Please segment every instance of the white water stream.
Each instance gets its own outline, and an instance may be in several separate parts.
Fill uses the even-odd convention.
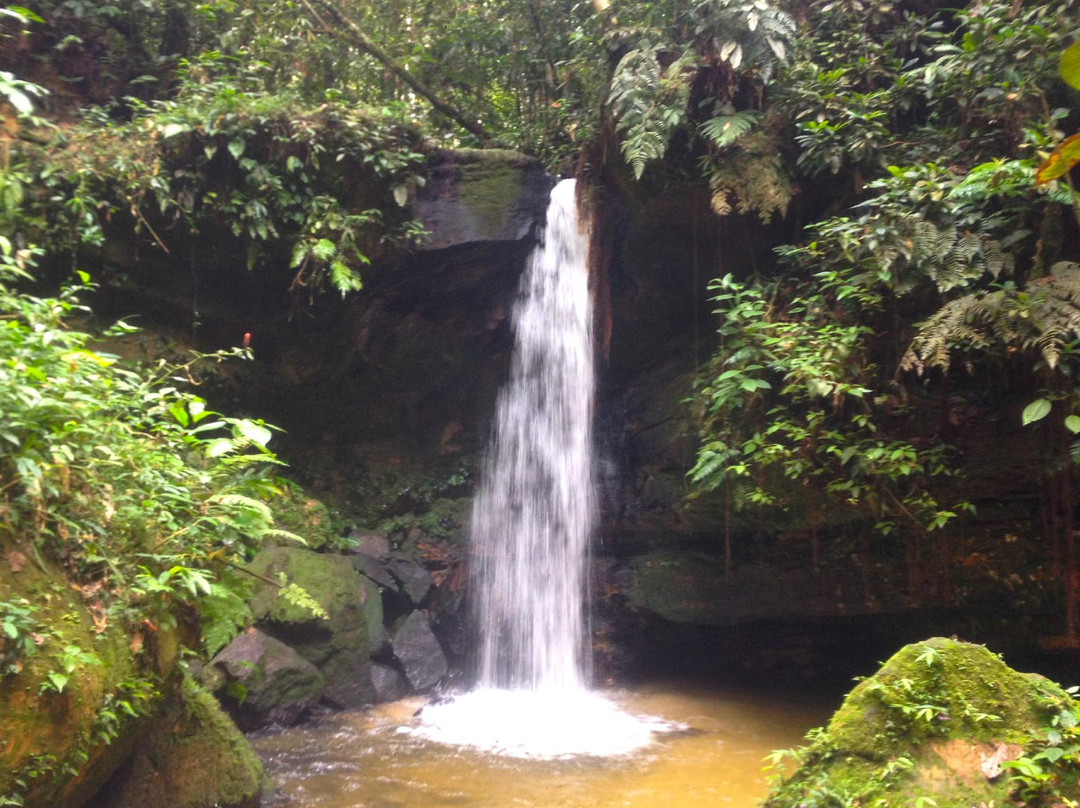
[[[563,180],[552,192],[543,240],[529,259],[513,314],[515,345],[510,378],[499,397],[494,438],[472,514],[473,565],[470,586],[479,638],[477,689],[452,700],[423,709],[419,732],[432,740],[518,757],[603,756],[625,754],[650,743],[655,733],[671,727],[656,719],[630,715],[588,687],[588,631],[586,609],[589,545],[595,519],[592,425],[594,388],[591,302],[588,285],[588,234],[577,217],[574,180]]]

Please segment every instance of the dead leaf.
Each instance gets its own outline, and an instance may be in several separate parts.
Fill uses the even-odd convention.
[[[18,573],[24,568],[27,561],[26,556],[20,552],[12,550],[7,556],[7,560],[10,568],[13,573]]]

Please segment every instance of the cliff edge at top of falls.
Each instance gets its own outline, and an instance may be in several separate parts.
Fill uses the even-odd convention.
[[[469,243],[515,241],[531,236],[543,222],[549,194],[555,180],[546,173],[538,160],[510,150],[453,149],[437,151],[429,157],[426,182],[413,201],[412,212],[430,234],[418,248],[423,251],[437,250]]]

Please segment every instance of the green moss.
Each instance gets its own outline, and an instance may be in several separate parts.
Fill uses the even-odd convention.
[[[154,648],[146,647],[141,655],[132,654],[129,636],[113,621],[99,630],[77,592],[68,585],[62,572],[48,564],[29,561],[14,571],[10,564],[0,564],[0,601],[23,596],[36,605],[34,634],[40,643],[22,662],[21,672],[0,676],[0,797],[25,799],[25,805],[58,808],[82,804],[115,770],[138,737],[139,718],[151,709],[158,697],[150,679],[161,673]],[[15,548],[0,541],[0,557],[10,558]],[[175,635],[165,628],[158,632],[164,641],[175,642]],[[48,684],[50,674],[63,674],[67,681]],[[132,710],[118,707],[123,700]]]
[[[1014,786],[1007,771],[991,778],[983,770],[983,762],[998,752],[1008,761],[1019,757],[1030,744],[1045,736],[1045,730],[1060,707],[1072,701],[1061,688],[1038,676],[1018,673],[984,647],[943,638],[935,638],[902,648],[878,672],[855,687],[825,728],[807,734],[811,745],[789,753],[799,764],[793,773],[775,787],[765,804],[766,808],[794,808],[801,805],[874,806],[881,808],[908,808],[920,798],[932,799],[937,808],[965,808],[980,804],[1009,804]]]
[[[341,528],[328,508],[321,502],[305,495],[300,487],[288,481],[282,481],[282,495],[274,499],[270,504],[273,511],[276,527],[303,537],[310,549],[340,550],[347,541],[343,539]]]
[[[141,808],[152,805],[156,808],[238,808],[258,805],[269,784],[260,762],[243,736],[209,693],[186,676],[175,700],[154,724],[115,787],[108,788],[99,799],[100,808]]]
[[[267,633],[287,644],[319,669],[327,679],[327,695],[344,706],[359,706],[371,699],[368,623],[360,578],[347,557],[327,555],[296,547],[268,547],[261,551],[249,566],[258,575],[277,580],[281,574],[307,591],[328,614],[327,620],[316,616],[307,609],[279,597],[276,587],[265,585],[256,590],[250,604],[253,615]]]

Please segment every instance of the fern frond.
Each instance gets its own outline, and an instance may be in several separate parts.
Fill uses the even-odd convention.
[[[715,117],[705,122],[701,127],[702,134],[709,139],[719,148],[726,148],[734,143],[756,125],[760,118],[760,113],[753,110],[745,110]]]

